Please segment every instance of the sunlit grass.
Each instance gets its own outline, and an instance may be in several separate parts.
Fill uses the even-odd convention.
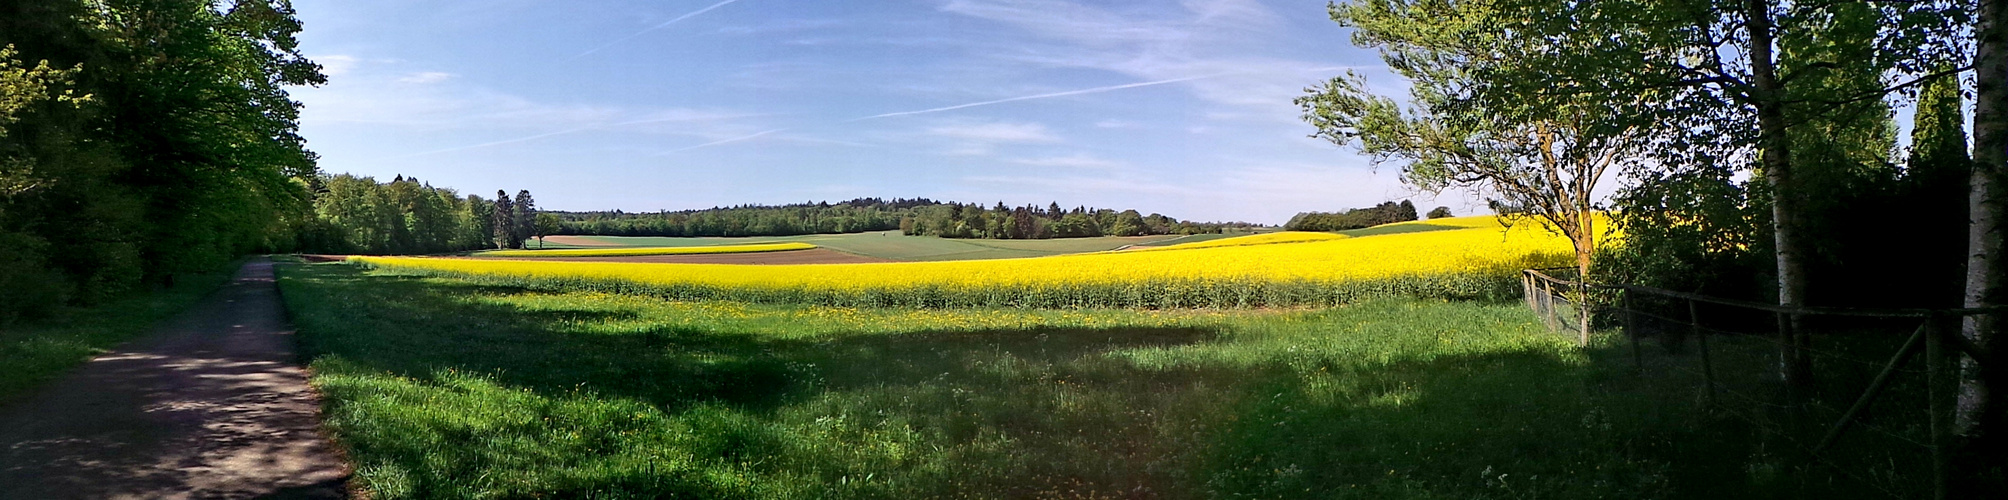
[[[1193,310],[884,309],[657,299],[620,294],[535,292],[452,279],[386,275],[330,264],[286,268],[281,282],[328,405],[329,426],[357,464],[358,480],[378,498],[1645,498],[1665,496],[1668,463],[1640,453],[1636,398],[1600,397],[1588,387],[1599,374],[1585,354],[1545,330],[1518,305],[1403,299],[1376,300],[1333,309]]]

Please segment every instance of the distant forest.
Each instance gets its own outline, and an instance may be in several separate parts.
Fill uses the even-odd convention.
[[[1230,228],[1254,228],[1260,225],[1245,223],[1206,223],[1183,221],[1159,214],[1142,215],[1134,209],[1121,211],[1083,207],[1063,210],[1056,202],[1044,208],[1038,206],[1008,207],[1000,202],[991,209],[981,205],[953,203],[916,207],[911,217],[902,221],[900,229],[909,235],[925,235],[949,238],[1030,239],[1082,237],[1218,233]]]
[[[1418,220],[1418,213],[1412,202],[1405,200],[1398,203],[1385,202],[1373,207],[1349,210],[1335,213],[1311,212],[1299,213],[1286,223],[1284,229],[1294,231],[1338,231],[1364,228],[1385,224]],[[1431,212],[1432,218],[1451,215],[1447,207],[1439,207]]]
[[[937,201],[925,198],[905,199],[861,198],[837,203],[821,202],[773,206],[747,205],[696,210],[632,213],[617,211],[581,212],[553,212],[561,222],[557,234],[630,236],[707,237],[736,236],[780,236],[900,230],[906,234],[959,238],[1034,239],[1075,237],[1213,233],[1228,228],[1259,227],[1248,223],[1199,223],[1182,221],[1158,214],[1142,215],[1135,210],[1119,211],[1081,207],[1068,211],[1054,203],[1046,207],[1029,206],[1012,208],[1000,204],[989,210],[980,205]]]

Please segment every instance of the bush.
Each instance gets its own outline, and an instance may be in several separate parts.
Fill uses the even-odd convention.
[[[0,231],[0,325],[5,325],[18,319],[43,317],[66,300],[71,288],[64,276],[52,269],[42,254],[48,245],[39,239],[25,234]]]

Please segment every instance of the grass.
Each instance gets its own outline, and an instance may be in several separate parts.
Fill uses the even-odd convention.
[[[733,245],[591,249],[515,250],[501,250],[478,252],[474,256],[491,257],[601,257],[667,255],[683,255],[770,252],[815,249],[815,245],[796,242],[782,243],[754,243]]]
[[[1763,451],[1719,421],[1697,420],[1686,400],[1658,407],[1627,377],[1600,368],[1610,352],[1579,350],[1546,331],[1519,305],[1391,299],[1320,310],[1192,311],[971,309],[911,310],[667,301],[625,295],[538,292],[455,280],[370,273],[337,263],[282,268],[281,285],[328,406],[328,425],[356,463],[359,482],[377,498],[1644,498],[1725,497],[1793,479],[1762,462]],[[1837,498],[1860,497],[1865,491],[1814,485]]]
[[[179,275],[177,287],[135,294],[91,307],[62,310],[52,317],[0,327],[0,404],[5,404],[46,383],[113,347],[149,331],[155,324],[184,310],[230,280],[238,266],[232,265],[226,270],[212,273]]]

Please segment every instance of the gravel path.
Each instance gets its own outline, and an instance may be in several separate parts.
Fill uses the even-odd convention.
[[[320,397],[311,388],[295,354],[293,332],[284,315],[269,260],[259,259],[244,266],[233,282],[143,338],[117,348],[37,392],[0,409],[0,499],[78,499],[345,498],[349,471],[319,430]]]

